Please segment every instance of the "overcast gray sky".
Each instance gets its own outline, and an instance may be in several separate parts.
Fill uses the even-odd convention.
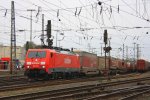
[[[149,41],[150,35],[149,31],[150,27],[150,1],[148,0],[14,0],[15,4],[15,15],[16,21],[15,19],[16,25],[17,45],[21,46],[30,40],[30,12],[26,9],[36,9],[33,13],[33,33],[32,38],[33,42],[37,44],[41,44],[40,38],[42,27],[42,14],[44,14],[44,25],[46,30],[47,20],[52,20],[52,33],[54,40],[54,46],[56,46],[56,33],[57,35],[57,46],[61,46],[67,48],[76,48],[82,50],[91,51],[95,52],[99,55],[101,55],[101,46],[104,47],[103,40],[103,33],[106,28],[108,32],[108,37],[112,39],[110,39],[112,49],[111,54],[112,56],[122,58],[122,53],[123,43],[125,46],[125,51],[124,58],[128,54],[129,59],[134,57],[134,44],[134,43],[139,44],[139,53],[141,57],[150,60],[150,51],[149,53],[150,45]],[[11,11],[11,0],[0,0],[0,39],[0,43],[4,45],[10,45],[10,41]],[[18,31],[20,30],[25,30],[22,32]],[[127,52],[126,47],[129,47]],[[62,32],[65,35],[61,35]],[[135,49],[135,52],[137,52],[137,49]]]

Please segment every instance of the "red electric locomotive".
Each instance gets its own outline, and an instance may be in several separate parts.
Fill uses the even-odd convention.
[[[25,63],[25,75],[26,75],[30,78],[42,78],[51,77],[55,78],[62,77],[66,77],[76,75],[80,73],[80,65],[79,56],[77,54],[67,51],[59,51],[48,49],[29,49],[26,56]]]

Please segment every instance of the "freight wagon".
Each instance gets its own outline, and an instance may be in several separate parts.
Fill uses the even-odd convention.
[[[144,72],[150,70],[150,62],[147,61],[142,59],[138,59],[136,63],[136,70],[139,72]]]
[[[132,73],[130,72],[135,72],[136,70],[136,63],[135,65],[134,61],[127,61],[126,64],[127,62],[126,68],[128,73],[129,72]]]
[[[94,75],[98,74],[99,76],[100,72],[100,71],[98,67],[98,63],[96,62],[98,62],[98,58],[96,54],[91,53],[83,51],[73,51],[79,55],[80,61],[81,72],[85,74],[86,75]]]
[[[125,73],[126,71],[126,69],[123,61],[120,59],[114,58],[112,57],[108,58],[110,57],[106,57],[106,67],[105,64],[105,57],[100,57],[99,55],[98,60],[98,64],[99,70],[100,70],[102,74],[106,74],[106,71],[109,71],[110,74]]]
[[[106,58],[106,67],[105,64],[105,57],[101,57],[99,55],[97,59],[99,60],[97,60],[98,66],[99,71],[100,69],[100,73],[104,75],[104,73],[105,75],[107,70],[108,72],[109,64],[109,60],[110,59]]]

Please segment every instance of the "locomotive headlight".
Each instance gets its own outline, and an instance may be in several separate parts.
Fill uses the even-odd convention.
[[[30,65],[31,65],[31,62],[28,62],[25,64]]]
[[[42,66],[43,70],[45,67],[46,66]]]
[[[27,68],[30,68],[30,66],[27,66]]]
[[[41,62],[41,65],[45,65],[45,62]]]

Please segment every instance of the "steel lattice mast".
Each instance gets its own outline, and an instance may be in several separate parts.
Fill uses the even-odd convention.
[[[15,61],[16,59],[16,39],[15,26],[15,14],[14,5],[14,1],[11,1],[11,43],[10,54],[11,58],[10,67],[10,73],[12,74],[13,63],[12,63],[14,58]],[[15,63],[14,64],[15,66]]]

